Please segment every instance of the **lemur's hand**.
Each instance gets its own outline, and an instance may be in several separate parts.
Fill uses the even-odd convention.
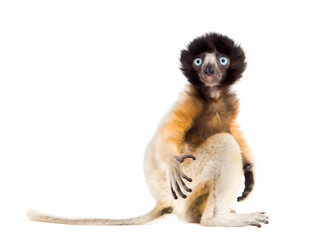
[[[192,189],[188,188],[184,182],[183,182],[182,178],[192,183],[192,179],[185,175],[180,169],[180,163],[182,163],[186,158],[190,158],[194,160],[196,160],[196,159],[193,155],[189,154],[182,154],[177,156],[176,156],[169,159],[168,164],[168,169],[167,169],[170,182],[170,186],[172,194],[174,198],[175,199],[179,199],[178,198],[177,194],[183,198],[187,197],[181,190],[180,186],[185,190],[188,192],[192,192]]]
[[[244,200],[245,199],[246,199],[253,189],[254,184],[254,180],[253,165],[250,163],[246,163],[245,165],[244,163],[243,169],[245,180],[245,188],[242,194],[242,196],[238,197],[237,200],[239,202]]]

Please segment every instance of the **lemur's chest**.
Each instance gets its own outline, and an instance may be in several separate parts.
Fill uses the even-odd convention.
[[[234,116],[234,109],[232,105],[228,105],[222,102],[217,104],[211,104],[202,109],[202,110],[194,120],[192,126],[188,130],[185,135],[184,141],[191,147],[196,148],[207,139],[211,136],[218,133],[226,132],[230,132],[230,123]]]

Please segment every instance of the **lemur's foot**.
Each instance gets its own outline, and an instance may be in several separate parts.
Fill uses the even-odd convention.
[[[206,226],[210,226],[231,227],[235,227],[254,226],[260,228],[262,223],[267,224],[268,224],[269,217],[264,213],[266,212],[258,212],[247,214],[237,214],[233,212],[231,212],[231,213],[218,219],[212,218],[206,219],[202,219],[201,224]]]

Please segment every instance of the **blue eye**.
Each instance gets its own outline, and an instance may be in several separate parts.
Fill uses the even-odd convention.
[[[195,66],[200,66],[202,63],[202,59],[200,58],[196,58],[194,61]]]
[[[220,64],[224,66],[226,66],[228,63],[228,59],[225,57],[221,57],[219,60]]]

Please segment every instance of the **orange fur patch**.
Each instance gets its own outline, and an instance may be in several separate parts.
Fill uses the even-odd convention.
[[[235,122],[235,120],[233,120],[230,127],[230,131],[231,135],[235,138],[240,147],[242,154],[244,163],[249,163],[253,164],[253,160],[251,154],[251,152],[243,136],[242,132],[239,128],[239,127]]]

